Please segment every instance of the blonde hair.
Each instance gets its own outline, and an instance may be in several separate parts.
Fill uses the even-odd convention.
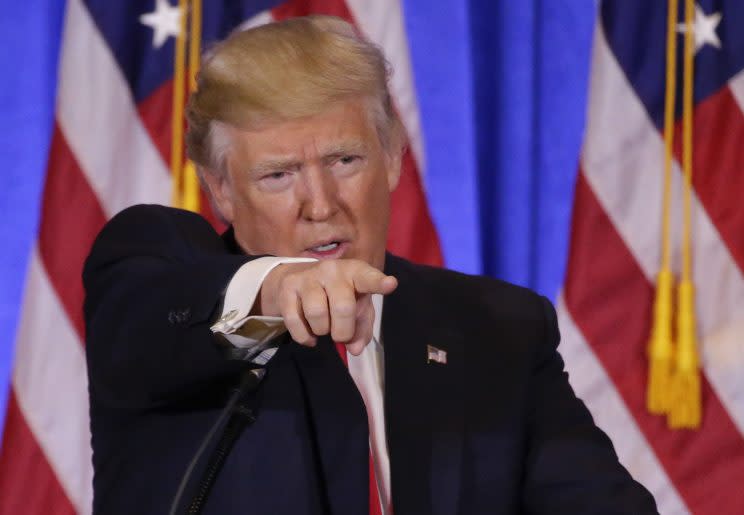
[[[264,124],[318,114],[335,103],[353,98],[366,99],[382,145],[388,151],[394,145],[402,146],[402,130],[387,87],[388,66],[380,49],[360,36],[350,24],[338,18],[327,16],[310,16],[273,23],[234,33],[214,47],[208,54],[198,75],[196,91],[191,94],[186,110],[188,125],[186,140],[188,157],[196,163],[201,174],[205,169],[220,174],[225,174],[225,157],[228,146],[227,139],[219,136],[223,125],[246,129],[258,127]]]

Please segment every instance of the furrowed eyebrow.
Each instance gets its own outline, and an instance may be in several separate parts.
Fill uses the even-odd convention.
[[[268,172],[272,172],[280,170],[284,170],[301,166],[301,162],[289,159],[285,160],[277,159],[279,160],[270,160],[264,161],[250,168],[249,172],[252,174],[259,174]]]
[[[249,173],[255,175],[283,170],[299,168],[303,166],[303,162],[295,159],[267,159],[257,164],[249,169]],[[364,154],[368,152],[368,145],[361,141],[350,141],[330,145],[323,150],[321,159],[325,160],[334,157],[347,154]]]
[[[334,145],[331,145],[323,149],[324,150],[322,154],[324,158],[346,154],[363,154],[368,152],[368,146],[366,143],[359,141],[352,141],[350,142],[345,142]]]

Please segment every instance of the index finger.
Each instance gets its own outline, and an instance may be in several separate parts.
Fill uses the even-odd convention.
[[[353,284],[356,292],[362,294],[373,294],[377,293],[386,295],[393,292],[397,287],[398,283],[396,278],[385,274],[377,269],[368,265],[352,275]]]

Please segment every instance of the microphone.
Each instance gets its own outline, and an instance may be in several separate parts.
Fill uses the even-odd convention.
[[[238,384],[231,389],[231,394],[228,401],[215,422],[207,433],[191,460],[183,475],[170,507],[169,515],[176,515],[187,485],[195,468],[204,452],[212,442],[218,429],[229,415],[233,413],[238,402],[243,396],[256,390],[266,373],[265,368],[255,368],[244,371]],[[207,471],[196,496],[188,507],[187,513],[194,515],[200,513],[204,502],[219,469],[226,456],[220,456]],[[238,409],[239,414],[243,415],[247,424],[252,424],[255,420],[255,415],[251,409]],[[240,434],[234,434],[235,439]]]

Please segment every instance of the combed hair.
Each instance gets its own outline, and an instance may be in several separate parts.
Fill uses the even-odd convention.
[[[227,138],[219,136],[224,125],[245,129],[258,128],[265,124],[319,114],[333,104],[353,98],[362,98],[368,101],[381,144],[389,150],[391,145],[402,144],[402,131],[387,88],[389,69],[381,50],[358,34],[350,24],[338,18],[327,16],[310,16],[273,23],[234,33],[211,49],[206,56],[197,78],[197,90],[191,94],[186,110],[188,125],[186,141],[188,157],[195,162],[201,174],[205,170],[224,174]]]

